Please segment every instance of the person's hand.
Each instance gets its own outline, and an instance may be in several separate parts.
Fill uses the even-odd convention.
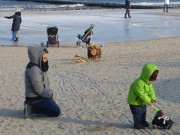
[[[52,95],[50,99],[53,99],[53,92]]]
[[[154,101],[151,103],[154,105],[157,103]]]
[[[152,106],[156,104],[156,102],[154,101],[152,102],[148,105]]]
[[[153,105],[153,103],[151,103],[148,105],[152,107]]]

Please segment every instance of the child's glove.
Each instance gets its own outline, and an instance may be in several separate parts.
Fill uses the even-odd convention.
[[[151,106],[156,104],[156,100],[155,100],[149,104]]]

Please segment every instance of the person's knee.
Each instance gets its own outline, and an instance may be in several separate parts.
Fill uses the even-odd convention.
[[[57,111],[54,111],[54,113],[53,117],[57,117],[61,115],[61,109],[59,107],[55,110]]]

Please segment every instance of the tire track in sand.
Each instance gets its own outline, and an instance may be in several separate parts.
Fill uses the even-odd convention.
[[[87,87],[93,88],[93,90],[95,90],[97,92],[101,95],[106,97],[106,99],[113,99],[108,93],[100,89],[100,87],[96,81],[89,76],[80,72],[73,72],[69,73],[66,73],[69,75],[75,77],[81,81],[80,83],[82,83]]]
[[[77,90],[73,85],[67,75],[58,75],[58,77],[59,81],[57,83],[58,87],[64,95],[69,95],[71,92],[71,95],[77,98],[78,98],[79,101],[83,102],[83,97],[79,94]]]
[[[55,79],[56,77],[58,81],[57,82],[57,86],[60,91],[65,95],[69,95],[71,92],[72,96],[73,96],[77,98],[82,102],[83,102],[83,98],[84,99],[80,93],[80,90],[77,89],[75,85],[72,84],[76,82],[73,82],[73,79],[75,79],[77,83],[79,83],[85,87],[87,87],[93,89],[93,91],[99,93],[101,95],[106,97],[106,99],[113,99],[108,93],[100,89],[100,87],[96,81],[94,80],[89,76],[85,74],[78,72],[65,72],[65,74],[57,75],[56,75]]]

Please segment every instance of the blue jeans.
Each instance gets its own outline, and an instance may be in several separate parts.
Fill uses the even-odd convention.
[[[134,124],[134,128],[139,128],[143,127],[146,121],[146,105],[129,105],[130,107],[131,112],[133,116]]]
[[[127,14],[129,18],[131,18],[130,13],[130,9],[127,8],[125,13],[125,17],[124,15],[125,19],[127,16]]]
[[[34,102],[30,104],[32,108],[32,112],[37,114],[41,114],[46,115],[52,117],[58,117],[61,113],[61,111],[59,107],[53,99],[48,99],[42,98],[42,99],[35,101]]]

